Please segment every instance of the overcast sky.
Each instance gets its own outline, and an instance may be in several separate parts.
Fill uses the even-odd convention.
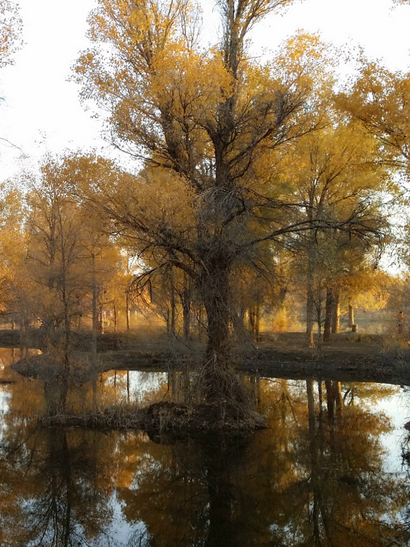
[[[11,176],[22,167],[26,167],[49,150],[59,152],[64,150],[105,146],[99,138],[99,123],[83,110],[78,100],[78,89],[76,85],[67,81],[73,64],[81,50],[87,47],[88,43],[85,37],[87,26],[86,19],[89,12],[96,4],[98,0],[19,0],[24,27],[24,47],[16,56],[14,66],[3,69],[0,73],[0,89],[3,100],[0,104],[0,138],[9,141],[20,148],[23,154],[4,140],[0,140],[0,180]],[[362,45],[368,55],[381,59],[392,69],[410,70],[410,6],[392,8],[392,0],[305,0],[294,4],[283,17],[269,18],[259,26],[253,36],[254,50],[273,50],[280,42],[300,29],[310,32],[320,32],[324,40],[332,42],[338,46],[346,45]],[[213,40],[210,33],[215,27],[216,15],[213,9],[214,0],[203,0],[205,21],[208,25],[208,34],[205,39]]]

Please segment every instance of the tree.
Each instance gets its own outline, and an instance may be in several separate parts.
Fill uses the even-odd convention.
[[[392,72],[376,62],[362,59],[359,66],[359,76],[352,86],[338,96],[337,101],[341,108],[360,123],[370,134],[375,136],[381,144],[383,153],[380,160],[393,169],[403,169],[408,175],[410,164],[410,109],[409,105],[410,91],[410,73],[405,74],[398,72]]]
[[[35,303],[33,307],[43,335],[43,346],[51,355],[56,365],[57,383],[51,388],[59,391],[54,411],[64,409],[67,394],[73,344],[72,335],[74,320],[88,313],[91,317],[92,333],[92,364],[96,365],[97,335],[100,330],[104,289],[115,275],[120,255],[114,243],[102,229],[101,220],[85,211],[82,203],[76,200],[71,192],[73,181],[77,175],[77,163],[68,158],[54,160],[46,159],[42,168],[40,181],[34,184],[27,196],[28,216],[26,223],[27,235],[26,241],[27,253],[24,265],[25,280],[22,285],[27,287],[27,280],[31,280],[31,300]]]
[[[327,292],[327,303],[325,317],[325,331],[330,327],[329,314],[333,303],[337,305],[340,286],[340,281],[354,261],[354,257],[361,262],[371,250],[381,244],[381,235],[386,229],[386,223],[381,212],[381,196],[383,190],[392,191],[393,187],[386,171],[376,163],[379,149],[378,141],[357,123],[347,122],[331,113],[328,118],[327,126],[293,143],[287,153],[282,159],[282,171],[280,175],[284,183],[290,178],[295,181],[292,191],[299,206],[294,213],[298,218],[312,222],[338,223],[342,218],[350,218],[355,227],[353,231],[318,229],[295,235],[292,243],[299,269],[303,271],[306,281],[307,295],[306,318],[308,344],[313,347],[313,327],[316,307],[317,320],[321,323],[322,293]],[[336,319],[339,314],[333,314]]]
[[[13,323],[18,322],[21,317],[16,300],[16,283],[24,254],[24,240],[23,221],[24,207],[21,193],[8,183],[4,183],[0,185],[0,251],[2,258],[0,266],[0,315],[4,316],[7,322]]]
[[[91,99],[109,112],[108,125],[110,137],[116,146],[143,160],[145,166],[138,176],[120,175],[92,186],[93,198],[112,220],[114,229],[129,236],[138,246],[141,254],[155,260],[157,269],[173,266],[182,270],[194,281],[207,313],[208,346],[203,371],[203,393],[210,402],[228,394],[232,381],[228,372],[231,316],[230,275],[237,260],[251,261],[263,243],[283,239],[289,234],[328,224],[322,220],[308,219],[294,222],[289,214],[289,194],[274,182],[274,174],[278,153],[294,140],[301,138],[321,125],[323,90],[329,88],[326,48],[316,37],[300,35],[289,41],[273,60],[259,66],[247,57],[246,46],[250,30],[268,13],[281,11],[290,0],[220,0],[217,4],[221,17],[223,32],[221,43],[209,51],[204,51],[197,43],[196,10],[188,0],[130,1],[100,0],[97,9],[89,15],[90,36],[96,46],[81,56],[76,65],[77,80],[82,84],[82,99]],[[340,219],[336,226],[355,230],[349,215]]]
[[[55,410],[64,409],[67,395],[70,366],[71,340],[71,319],[78,311],[80,296],[84,290],[83,276],[80,265],[81,224],[76,204],[68,193],[61,175],[61,168],[57,161],[43,164],[41,184],[33,188],[28,196],[29,216],[27,223],[28,232],[26,269],[27,277],[33,281],[37,289],[36,297],[38,318],[41,322],[44,333],[44,344],[48,351],[55,353],[54,357],[61,366],[55,388],[60,391]]]
[[[0,67],[13,63],[14,61],[12,55],[18,50],[21,45],[22,20],[19,16],[18,6],[8,0],[2,0],[0,6]]]

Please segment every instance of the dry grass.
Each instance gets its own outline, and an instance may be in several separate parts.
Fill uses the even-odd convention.
[[[50,416],[40,416],[37,420],[39,425],[46,427],[77,427],[91,429],[116,430],[123,430],[144,429],[144,419],[145,413],[138,408],[128,405],[116,405],[99,412],[89,413],[81,415],[73,415],[61,414]]]

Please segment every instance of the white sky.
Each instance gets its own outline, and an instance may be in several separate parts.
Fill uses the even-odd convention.
[[[4,100],[0,104],[0,138],[8,140],[21,148],[24,154],[0,140],[0,179],[12,176],[48,151],[59,152],[63,150],[104,146],[99,137],[99,122],[86,113],[79,103],[77,86],[67,81],[74,63],[80,51],[88,46],[85,34],[87,29],[86,16],[96,4],[95,0],[19,0],[24,26],[25,47],[15,56],[15,65],[0,71],[0,93]],[[253,36],[255,49],[273,49],[284,39],[300,28],[310,32],[320,32],[323,39],[338,45],[361,45],[369,56],[380,58],[392,69],[410,70],[410,5],[392,9],[392,0],[303,0],[295,3],[283,17],[269,18],[258,26]],[[215,28],[214,0],[203,0],[205,21],[208,25],[208,29]],[[213,40],[209,33],[205,39]]]

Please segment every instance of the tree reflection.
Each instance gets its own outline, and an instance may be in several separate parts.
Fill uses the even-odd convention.
[[[30,417],[44,407],[42,383],[25,380],[8,386],[8,398],[0,435],[0,518],[2,546],[42,546],[211,547],[268,546],[291,547],[362,547],[407,546],[410,542],[409,528],[402,524],[402,516],[408,506],[408,489],[400,477],[388,473],[383,467],[384,452],[379,437],[392,429],[388,419],[374,410],[374,401],[393,391],[374,384],[343,384],[333,381],[324,382],[268,381],[262,379],[252,386],[269,420],[269,429],[246,436],[217,433],[183,441],[162,437],[162,444],[151,442],[143,433],[105,434],[79,430],[35,429]],[[120,398],[123,379],[110,377],[101,392],[107,400]],[[71,405],[79,407],[93,395],[83,387],[84,393],[71,396]],[[122,518],[128,533],[119,538],[115,535],[115,518]]]
[[[109,459],[104,459],[103,440],[109,452],[114,448],[108,446],[102,435],[83,432],[70,432],[55,429],[41,430],[27,428],[22,435],[10,429],[1,444],[1,466],[0,486],[3,493],[8,492],[1,506],[3,536],[0,545],[43,546],[58,547],[89,545],[87,539],[104,535],[112,520],[112,507],[110,503],[115,478],[103,471],[109,466]]]
[[[168,446],[151,444],[147,446],[147,452],[138,467],[134,488],[124,488],[119,491],[119,496],[125,504],[124,511],[128,520],[135,523],[142,520],[147,528],[149,544],[157,546],[185,545],[213,547],[222,545],[229,547],[241,544],[242,525],[240,521],[244,500],[236,486],[232,481],[232,476],[237,474],[250,441],[243,437],[230,439],[220,435]]]
[[[403,483],[383,470],[383,451],[379,441],[379,436],[390,429],[389,421],[382,415],[376,415],[357,407],[343,407],[340,383],[326,382],[327,400],[327,413],[317,412],[312,381],[308,380],[306,384],[308,407],[308,427],[299,439],[301,452],[298,460],[303,469],[303,479],[292,485],[295,505],[293,509],[300,519],[289,519],[287,536],[291,535],[291,541],[284,537],[282,529],[275,540],[284,545],[341,546],[408,545],[409,535],[404,532],[397,510],[405,503]]]
[[[67,432],[60,430],[49,430],[44,432],[34,432],[25,445],[16,446],[10,443],[3,445],[3,455],[7,458],[8,466],[4,465],[1,479],[2,489],[10,492],[15,501],[13,510],[8,512],[4,524],[4,536],[2,545],[31,545],[58,546],[87,545],[83,541],[85,537],[99,536],[111,521],[112,510],[109,504],[110,491],[98,487],[96,478],[100,471],[96,463],[93,443],[85,442],[85,438],[74,440]],[[20,512],[17,516],[17,505]]]
[[[304,391],[282,380],[277,383],[269,396],[276,404],[271,405],[270,430],[245,439],[218,436],[169,446],[150,444],[134,476],[132,488],[122,488],[119,492],[127,519],[131,522],[143,521],[146,526],[148,544],[163,547],[172,545],[213,547],[217,545],[235,546],[250,545],[306,546],[368,547],[394,545],[407,546],[410,538],[403,528],[399,514],[406,502],[404,486],[400,480],[383,470],[383,451],[378,437],[391,429],[388,419],[366,408],[344,403],[342,386],[338,383],[327,383],[322,395],[311,379],[306,382]],[[327,398],[323,409],[319,398]]]

